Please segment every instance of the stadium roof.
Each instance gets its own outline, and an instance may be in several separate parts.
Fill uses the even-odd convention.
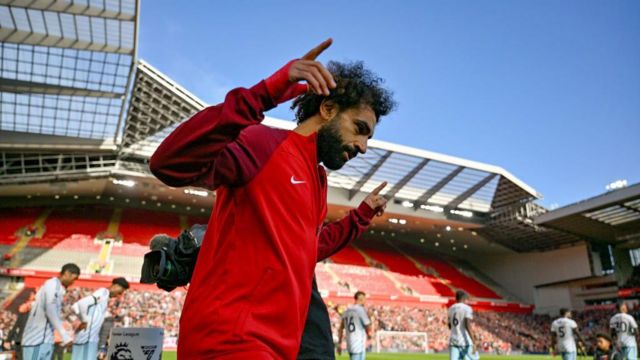
[[[640,183],[625,188],[619,189],[570,205],[551,211],[534,218],[534,223],[547,227],[557,229],[598,241],[602,241],[610,243],[622,243],[630,241],[640,241]]]
[[[86,139],[99,139],[114,144],[119,133],[120,121],[125,110],[127,94],[134,68],[137,48],[137,36],[139,3],[135,0],[108,0],[98,1],[48,0],[22,1],[0,0],[0,130],[33,134],[52,135]]]
[[[150,177],[148,159],[160,142],[180,123],[207,104],[146,62],[136,59],[139,0],[49,0],[21,1],[0,0],[0,185],[26,184],[114,177]],[[389,182],[384,194],[406,207],[416,209],[416,216],[439,214],[460,220],[475,215],[481,219],[493,210],[524,203],[541,197],[534,189],[500,167],[372,139],[368,152],[349,162],[342,170],[329,172],[329,186],[348,202],[361,193],[369,191],[383,181]],[[265,125],[292,130],[295,122],[266,118]]]
[[[368,192],[384,180],[390,183],[386,190],[386,196],[411,203],[418,210],[422,204],[440,208],[460,209],[483,212],[510,204],[541,197],[535,190],[503,169],[499,167],[427,151],[376,140],[370,140],[369,151],[349,162],[342,170],[329,172],[329,186],[348,190],[350,200],[360,191]],[[123,152],[130,156],[149,157],[164,138],[190,114],[205,107],[205,103],[144,61],[139,61],[131,103],[125,124],[124,144]],[[295,122],[268,118],[263,123],[276,128],[291,129],[295,127]]]

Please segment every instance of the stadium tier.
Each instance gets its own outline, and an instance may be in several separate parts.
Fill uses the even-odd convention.
[[[0,209],[2,235],[0,239],[5,267],[50,271],[59,269],[59,258],[72,259],[90,273],[121,275],[137,278],[140,272],[142,257],[148,250],[149,240],[156,234],[178,235],[182,229],[197,221],[205,221],[203,217],[190,217],[176,213],[129,208],[90,206],[70,207]],[[500,296],[473,278],[462,273],[452,264],[424,254],[417,258],[406,255],[400,248],[378,240],[370,240],[365,237],[336,254],[325,264],[318,264],[317,271],[319,288],[328,294],[343,295],[360,289],[374,296],[391,298],[406,297],[452,298],[455,289],[463,289],[478,298],[501,300]]]

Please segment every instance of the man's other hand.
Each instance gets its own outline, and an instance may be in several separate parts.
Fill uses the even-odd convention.
[[[385,181],[379,185],[379,186],[372,190],[372,192],[367,195],[363,201],[373,209],[376,210],[376,216],[382,216],[386,207],[387,199],[379,194],[386,186],[387,182]]]

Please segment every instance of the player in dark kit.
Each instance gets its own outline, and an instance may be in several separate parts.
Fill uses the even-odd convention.
[[[366,227],[377,212],[382,211],[386,202],[381,196],[373,206],[363,203],[338,222],[323,225],[327,209],[327,178],[324,166],[335,171],[360,153],[366,152],[368,139],[372,136],[379,119],[390,112],[394,105],[390,92],[381,86],[382,80],[358,63],[347,64],[331,62],[327,68],[315,60],[332,42],[327,40],[298,60],[293,60],[267,79],[248,89],[239,88],[227,93],[224,103],[204,109],[182,124],[163,141],[150,160],[151,172],[169,186],[199,186],[216,190],[216,202],[199,254],[181,317],[177,356],[186,359],[294,359],[298,352],[310,298],[315,264]],[[270,128],[260,124],[266,111],[294,97],[298,127],[291,131]]]

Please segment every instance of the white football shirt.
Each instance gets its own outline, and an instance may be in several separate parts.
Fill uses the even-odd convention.
[[[472,345],[471,338],[467,330],[466,325],[466,321],[473,319],[473,310],[469,305],[462,303],[457,303],[448,308],[448,319],[451,331],[450,340],[449,342],[451,346],[455,346],[464,347]]]
[[[576,344],[573,332],[574,329],[577,329],[577,324],[574,320],[567,318],[563,317],[559,318],[552,322],[551,331],[555,333],[557,339],[556,350],[559,352],[577,352]]]
[[[366,341],[367,337],[366,328],[371,322],[363,306],[359,305],[351,305],[345,311],[342,316],[346,333],[347,348],[349,353],[354,354],[366,352]]]
[[[38,291],[30,311],[24,330],[22,337],[22,346],[35,346],[44,343],[54,344],[54,329],[58,330],[62,337],[64,343],[71,342],[71,337],[63,327],[61,317],[62,302],[66,291],[57,276],[46,281]]]
[[[98,343],[99,339],[99,332],[104,321],[108,306],[109,300],[109,290],[105,288],[100,288],[91,295],[78,300],[72,307],[73,311],[80,317],[81,321],[87,323],[87,327],[81,331],[77,333],[74,342],[76,344],[84,344],[88,342]]]
[[[638,326],[635,320],[631,315],[623,313],[618,313],[611,318],[610,323],[610,328],[615,329],[616,333],[616,345],[620,347],[637,347],[636,337]]]

